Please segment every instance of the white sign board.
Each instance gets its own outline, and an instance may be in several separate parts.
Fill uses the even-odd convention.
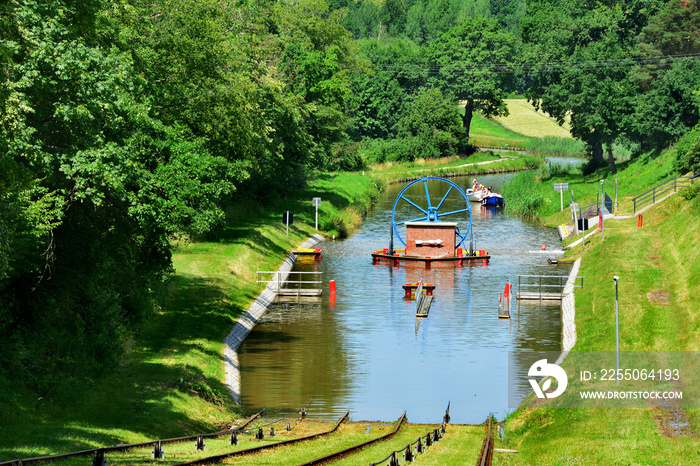
[[[319,197],[316,197],[312,198],[312,205],[316,207],[320,206],[321,204],[321,198]]]
[[[554,183],[554,191],[565,191],[569,189],[568,184],[569,183]]]

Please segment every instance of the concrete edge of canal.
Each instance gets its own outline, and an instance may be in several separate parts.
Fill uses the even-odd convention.
[[[267,286],[257,297],[245,313],[241,315],[229,334],[224,339],[224,360],[225,382],[231,396],[237,404],[241,405],[241,392],[240,369],[238,358],[237,349],[264,314],[268,307],[273,301],[276,293]],[[286,280],[296,261],[296,254],[290,253],[278,270],[282,280]],[[302,243],[297,249],[312,248],[326,239],[320,234],[316,234]]]
[[[581,258],[579,258],[574,263],[570,271],[569,277],[566,283],[564,290],[561,307],[562,333],[562,349],[565,353],[572,349],[576,342],[575,307],[575,300],[574,285],[580,268]]]

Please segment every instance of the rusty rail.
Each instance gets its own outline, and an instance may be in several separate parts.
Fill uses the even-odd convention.
[[[304,466],[317,465],[344,457],[356,452],[370,445],[380,441],[387,440],[396,435],[401,426],[406,420],[406,413],[405,410],[401,417],[397,420],[397,424],[394,430],[384,435],[348,448],[330,454],[320,458],[318,458],[302,464],[299,466]]]
[[[348,410],[344,415],[340,417],[332,429],[327,431],[302,437],[250,448],[208,457],[198,459],[187,462],[177,464],[176,466],[185,466],[207,464],[216,463],[232,457],[248,455],[285,445],[290,445],[313,439],[327,435],[336,431],[342,422],[348,418],[349,412]]]
[[[0,466],[9,466],[22,465],[82,456],[90,456],[103,455],[110,452],[131,450],[135,448],[152,447],[159,445],[191,441],[195,441],[199,438],[206,438],[217,437],[230,434],[241,431],[254,420],[262,415],[264,409],[254,415],[240,426],[233,429],[205,434],[199,434],[181,437],[158,440],[132,444],[123,444],[79,451],[21,459],[16,459],[8,461],[0,462]]]
[[[484,439],[480,453],[477,461],[476,466],[489,466],[492,464],[494,445],[494,440],[491,434],[492,430],[491,422],[493,417],[489,413],[487,432],[486,438]]]
[[[392,451],[388,456],[377,462],[370,463],[370,466],[382,465],[386,464],[392,466],[399,466],[402,456],[404,461],[409,462],[415,461],[417,454],[426,452],[426,448],[441,440],[446,430],[444,422],[441,427],[437,428],[418,438],[415,442],[407,444],[405,447],[399,450]]]

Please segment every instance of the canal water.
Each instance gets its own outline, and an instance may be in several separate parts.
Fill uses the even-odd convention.
[[[484,249],[492,256],[489,263],[434,265],[373,263],[370,253],[388,246],[394,200],[404,185],[390,185],[357,232],[347,239],[322,242],[322,261],[300,258],[296,269],[321,272],[323,296],[319,304],[271,306],[239,349],[243,414],[265,409],[281,412],[293,410],[312,400],[308,411],[318,417],[337,418],[348,409],[353,420],[394,421],[405,410],[411,422],[439,422],[449,402],[453,423],[480,423],[492,412],[500,420],[513,410],[508,405],[508,359],[529,351],[559,351],[561,346],[560,304],[537,303],[514,305],[511,320],[498,320],[498,302],[508,280],[517,287],[519,275],[568,275],[569,267],[549,265],[547,258],[562,257],[561,244],[556,231],[529,220],[506,215],[500,210],[483,210],[478,203],[471,203],[475,249]],[[435,284],[434,299],[428,319],[415,318],[415,302],[404,297],[403,284],[420,280]],[[511,175],[480,176],[479,181],[498,192]],[[427,196],[422,183],[416,183],[405,195],[417,202]],[[442,182],[429,183],[433,206],[443,197]],[[514,388],[522,397],[529,392],[527,380]],[[335,301],[331,302],[328,281],[336,281]],[[463,189],[473,178],[451,178]],[[395,238],[395,248],[402,247]]]

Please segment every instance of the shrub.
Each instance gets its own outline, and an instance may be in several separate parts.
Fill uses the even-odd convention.
[[[535,216],[541,205],[546,202],[544,195],[539,191],[537,180],[544,176],[548,176],[548,168],[544,167],[538,170],[530,170],[519,173],[506,184],[503,189],[503,195],[506,199],[506,208],[509,213],[522,216]]]
[[[700,129],[697,128],[683,135],[676,146],[676,158],[674,162],[674,169],[681,173],[685,173],[691,171],[695,173],[700,172]]]
[[[696,183],[682,190],[681,190],[679,194],[685,198],[685,199],[690,200],[698,196],[698,193],[700,193],[700,182],[696,182]]]

